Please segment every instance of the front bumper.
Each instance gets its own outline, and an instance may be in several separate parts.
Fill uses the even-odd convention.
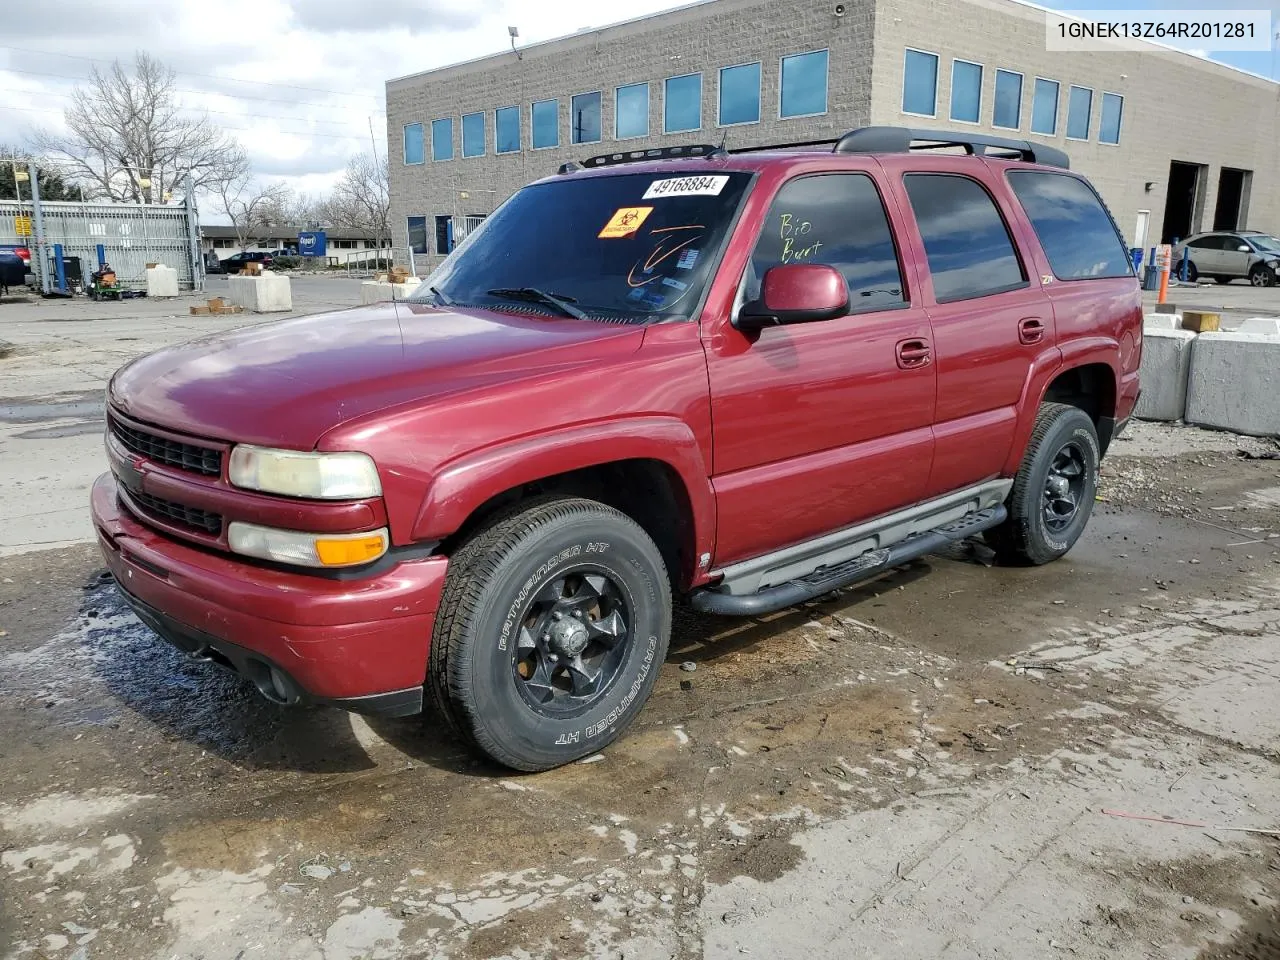
[[[445,557],[411,558],[366,578],[341,580],[265,567],[167,538],[141,523],[120,506],[115,478],[106,473],[92,486],[91,509],[104,559],[132,608],[160,636],[192,655],[230,668],[250,679],[266,698],[283,703],[323,702],[366,713],[404,715],[420,711],[431,634],[447,567]]]

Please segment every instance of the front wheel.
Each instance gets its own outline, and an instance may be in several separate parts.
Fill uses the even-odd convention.
[[[1275,285],[1276,281],[1276,272],[1263,264],[1258,264],[1251,271],[1249,275],[1250,282],[1253,286],[1264,287],[1269,287]]]
[[[1100,451],[1095,425],[1089,416],[1077,407],[1056,403],[1044,403],[1039,411],[1033,433],[1006,504],[1009,515],[1005,523],[985,535],[998,557],[1004,563],[1040,565],[1060,558],[1072,548],[1086,527],[1096,497]]]
[[[557,499],[531,504],[490,524],[458,550],[451,560],[432,641],[427,682],[428,695],[459,736],[501,764],[526,772],[549,769],[596,752],[614,740],[636,716],[653,688],[670,640],[671,588],[661,553],[647,533],[629,517],[598,502],[580,499]]]

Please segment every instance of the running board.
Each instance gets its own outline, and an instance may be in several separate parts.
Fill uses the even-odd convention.
[[[933,530],[918,533],[888,547],[872,550],[844,562],[819,568],[808,575],[746,595],[734,595],[711,588],[696,589],[690,596],[691,605],[699,612],[735,616],[749,616],[770,613],[816,598],[942,549],[952,543],[961,541],[1003,523],[1007,517],[1006,507],[1002,504],[969,515]]]

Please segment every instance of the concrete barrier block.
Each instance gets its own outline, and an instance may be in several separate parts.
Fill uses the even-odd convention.
[[[177,271],[166,265],[161,264],[145,269],[147,294],[148,298],[178,297],[179,292]]]
[[[1170,422],[1182,420],[1186,411],[1188,376],[1196,334],[1182,329],[1161,329],[1146,327],[1144,331],[1142,360],[1140,370],[1141,394],[1134,414],[1140,419]]]
[[[1245,319],[1236,332],[1275,336],[1280,336],[1280,318],[1268,317],[1256,317]]]
[[[365,281],[361,283],[361,302],[366,305],[372,303],[406,299],[418,290],[421,284],[420,280],[411,279],[404,283],[398,284],[382,281]]]
[[[1153,313],[1144,315],[1144,330],[1176,330],[1181,329],[1181,316],[1177,314],[1159,314]]]
[[[1240,332],[1203,333],[1195,339],[1188,379],[1186,420],[1193,424],[1254,436],[1280,436],[1280,337]]]
[[[292,310],[290,281],[288,277],[267,272],[257,276],[232,276],[228,278],[230,299],[233,303],[253,312],[261,313],[274,312],[287,312]]]

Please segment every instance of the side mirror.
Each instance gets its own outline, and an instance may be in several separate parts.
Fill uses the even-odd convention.
[[[739,330],[754,331],[773,326],[824,321],[847,315],[850,307],[848,287],[843,275],[832,266],[819,264],[788,264],[770,268],[763,276],[760,299],[744,305],[734,323]]]
[[[1247,245],[1242,244],[1236,249],[1240,252],[1251,252],[1251,247]]]

